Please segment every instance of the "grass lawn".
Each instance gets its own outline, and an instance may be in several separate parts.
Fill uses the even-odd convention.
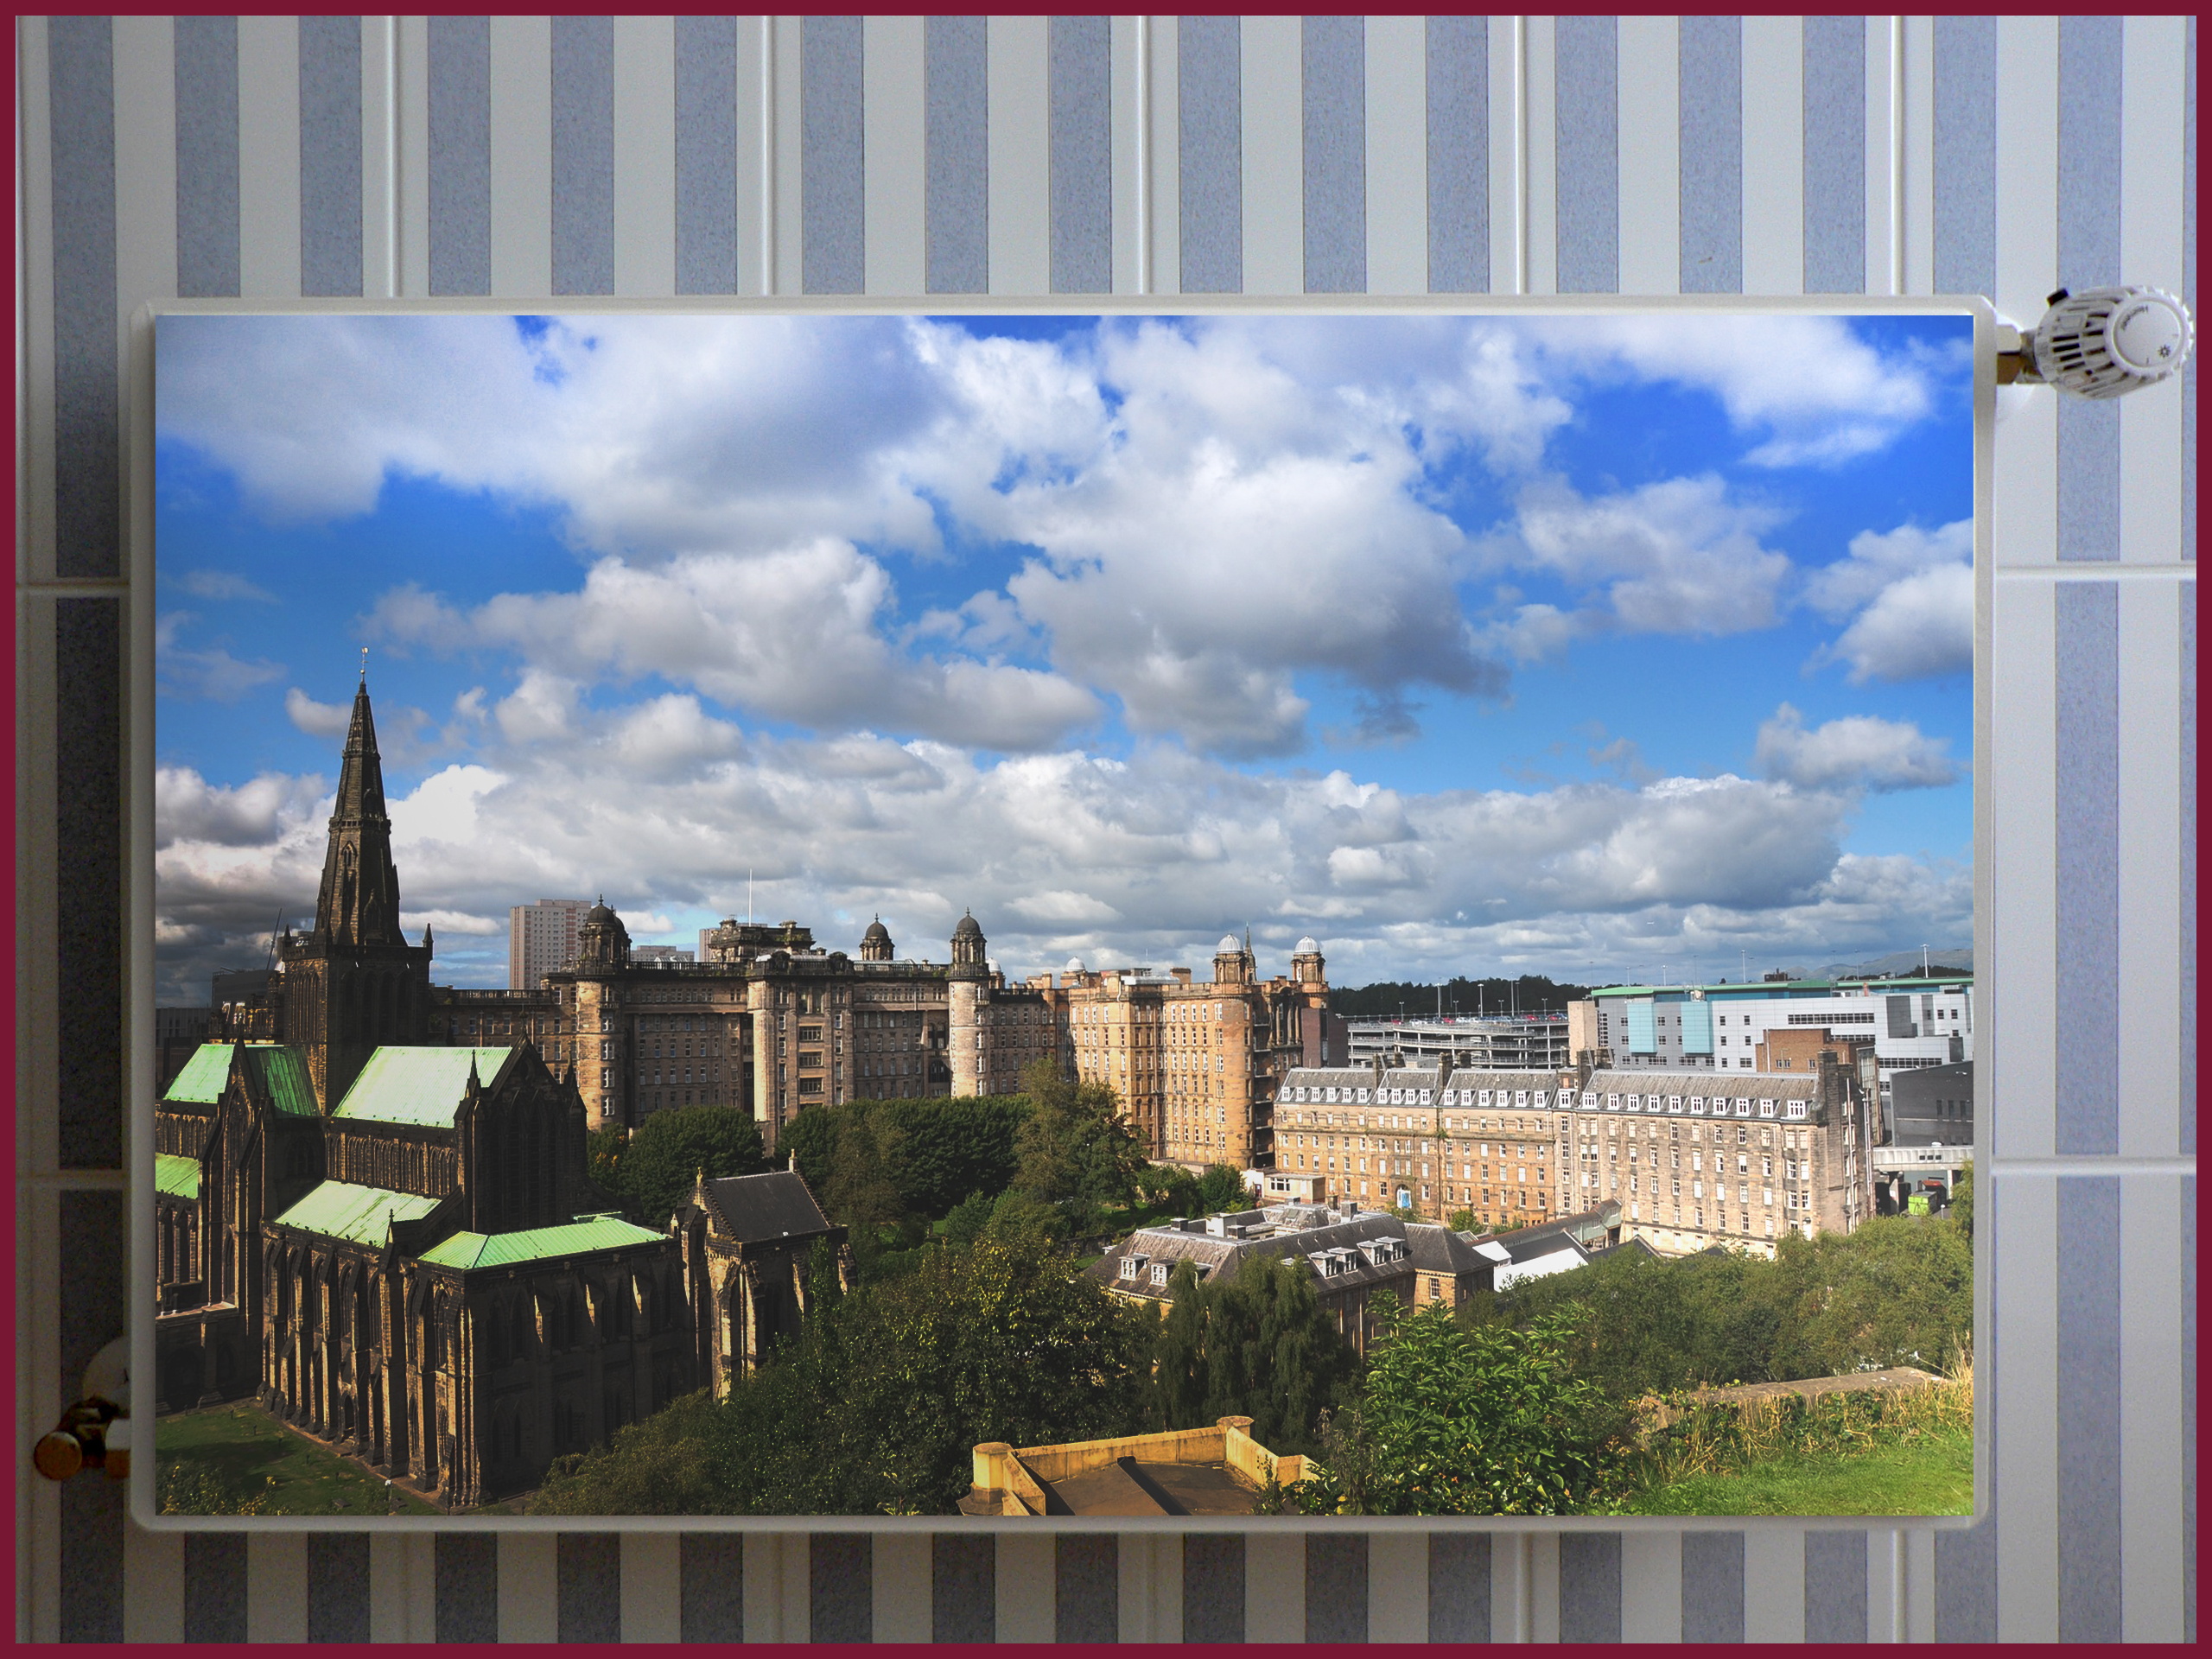
[[[205,1475],[210,1485],[226,1497],[242,1500],[266,1494],[262,1513],[295,1516],[346,1514],[379,1516],[387,1514],[385,1483],[359,1466],[296,1433],[254,1404],[234,1403],[162,1417],[156,1428],[157,1463],[165,1472],[173,1464]],[[412,1494],[395,1487],[404,1514],[435,1514],[441,1511]]]
[[[1971,1514],[1973,1501],[1972,1436],[1962,1431],[1940,1429],[1852,1454],[1784,1458],[1753,1464],[1737,1475],[1694,1476],[1648,1489],[1611,1512],[1656,1516],[1786,1515],[1790,1516],[1959,1515]]]

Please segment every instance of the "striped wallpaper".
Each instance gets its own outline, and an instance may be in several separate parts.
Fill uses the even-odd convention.
[[[151,378],[126,373],[132,312],[161,296],[1211,293],[1983,293],[2024,324],[2056,285],[2147,281],[2196,298],[2196,20],[2176,17],[54,17],[18,21],[18,1437],[50,1423],[92,1351],[121,1328],[124,752],[126,612],[151,618],[124,574],[123,433]],[[2024,393],[2002,409],[1995,458],[1993,727],[1976,745],[1990,810],[1977,936],[1988,994],[1981,1382],[2002,1431],[1983,1460],[1992,1512],[1970,1531],[1784,1523],[1666,1531],[1237,1535],[143,1534],[101,1481],[18,1484],[17,1635],[74,1640],[1902,1640],[2193,1639],[2196,1625],[2196,370],[2113,405]]]

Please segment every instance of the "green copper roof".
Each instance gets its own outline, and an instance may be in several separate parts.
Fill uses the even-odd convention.
[[[558,1226],[488,1236],[472,1232],[456,1233],[423,1255],[423,1262],[464,1270],[506,1266],[658,1241],[665,1236],[611,1216],[597,1216]]]
[[[472,1062],[482,1084],[490,1084],[514,1052],[512,1047],[379,1047],[369,1058],[334,1114],[337,1118],[449,1128],[465,1091]]]
[[[158,1192],[196,1199],[199,1192],[200,1166],[197,1160],[184,1155],[156,1154],[156,1189]]]
[[[243,1047],[242,1062],[254,1076],[276,1111],[288,1115],[313,1117],[319,1116],[312,1082],[304,1057],[297,1048],[279,1045],[248,1044]]]
[[[210,1042],[200,1046],[163,1095],[165,1100],[183,1103],[211,1103],[218,1100],[228,1079],[232,1044],[226,1042]]]
[[[436,1198],[335,1181],[326,1181],[317,1185],[276,1219],[277,1224],[353,1242],[381,1246],[386,1239],[389,1220],[418,1220],[437,1205]]]
[[[245,1062],[260,1089],[279,1113],[312,1117],[318,1115],[312,1084],[303,1056],[294,1047],[265,1042],[232,1043],[216,1042],[200,1045],[165,1093],[165,1102],[212,1103],[219,1100],[228,1080],[234,1046],[242,1050]]]

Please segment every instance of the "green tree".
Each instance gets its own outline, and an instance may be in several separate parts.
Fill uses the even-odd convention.
[[[1332,1418],[1323,1432],[1323,1463],[1300,1491],[1300,1505],[1310,1514],[1462,1515],[1571,1513],[1609,1494],[1628,1469],[1628,1415],[1592,1382],[1573,1376],[1566,1320],[1541,1319],[1527,1331],[1493,1326],[1469,1330],[1433,1303],[1406,1316],[1388,1292],[1370,1304],[1378,1329],[1357,1410],[1344,1424]]]
[[[1461,1209],[1452,1213],[1447,1224],[1454,1232],[1472,1232],[1478,1230],[1478,1224],[1477,1215],[1470,1209]]]
[[[955,1247],[964,1247],[974,1243],[993,1219],[996,1201],[981,1190],[953,1208],[945,1218],[945,1239]]]
[[[1150,1337],[1149,1316],[1121,1306],[1064,1258],[1027,1242],[983,1239],[967,1250],[929,1249],[911,1274],[834,1299],[820,1294],[797,1343],[734,1383],[721,1404],[696,1395],[619,1433],[611,1443],[557,1465],[531,1508],[548,1514],[950,1514],[969,1485],[972,1446],[993,1439],[1023,1444],[1126,1433],[1140,1421],[1139,1390]]]
[[[1972,1255],[1969,1238],[1953,1221],[1903,1216],[1872,1218],[1848,1236],[1822,1234],[1809,1242],[1799,1236],[1783,1240],[1775,1264],[1790,1318],[1777,1343],[1777,1368],[1794,1376],[1831,1375],[1905,1364],[1940,1371],[1948,1366],[1969,1338],[1972,1327]]]
[[[1972,1164],[1968,1162],[1961,1167],[1950,1197],[1948,1217],[1970,1243],[1973,1236],[1974,1198]]]
[[[759,1173],[763,1166],[762,1140],[758,1125],[748,1112],[723,1105],[664,1109],[649,1116],[619,1151],[610,1186],[648,1226],[662,1226],[702,1171],[710,1179]]]
[[[1071,1230],[1070,1217],[1064,1205],[1044,1202],[1016,1189],[1001,1194],[994,1201],[979,1236],[1004,1244],[1027,1244],[1043,1249],[1056,1249],[1066,1242]]]
[[[1208,1166],[1198,1180],[1203,1214],[1241,1211],[1249,1206],[1249,1195],[1240,1173],[1234,1166],[1221,1163],[1215,1163]]]
[[[1109,1086],[1068,1080],[1051,1060],[1039,1060],[1025,1068],[1021,1083],[1033,1107],[1017,1135],[1015,1186],[1041,1200],[1083,1199],[1093,1204],[1128,1203],[1137,1191],[1137,1177],[1148,1163],[1141,1146],[1120,1114],[1118,1098]]]
[[[1357,1354],[1340,1333],[1335,1316],[1319,1306],[1311,1269],[1302,1262],[1255,1253],[1246,1255],[1233,1279],[1202,1283],[1190,1262],[1179,1264],[1171,1282],[1171,1299],[1154,1344],[1147,1417],[1155,1429],[1200,1427],[1230,1414],[1250,1416],[1254,1438],[1277,1453],[1305,1453],[1317,1449],[1316,1424],[1324,1408],[1348,1399],[1359,1374]]]
[[[1016,1096],[883,1102],[876,1109],[897,1131],[898,1138],[889,1158],[889,1170],[907,1209],[920,1215],[940,1217],[976,1192],[995,1195],[1013,1185],[1017,1165],[1015,1145],[1020,1125],[1033,1109],[1027,1099]]]
[[[1528,1327],[1545,1318],[1565,1315],[1574,1328],[1570,1348],[1576,1372],[1620,1398],[1688,1387],[1793,1380],[1903,1363],[1941,1370],[1957,1355],[1971,1328],[1971,1241],[1948,1219],[1872,1217],[1852,1233],[1783,1237],[1772,1262],[1741,1252],[1666,1260],[1622,1250],[1575,1271],[1520,1283],[1482,1305],[1462,1309],[1461,1322]]]
[[[900,1139],[899,1128],[883,1115],[857,1107],[839,1111],[830,1121],[832,1147],[828,1170],[816,1191],[826,1213],[834,1221],[872,1239],[880,1230],[902,1220],[907,1211],[891,1169]]]
[[[628,1129],[622,1124],[609,1122],[599,1129],[589,1132],[587,1141],[588,1174],[594,1182],[610,1192],[620,1193],[621,1189],[618,1169],[627,1143]]]

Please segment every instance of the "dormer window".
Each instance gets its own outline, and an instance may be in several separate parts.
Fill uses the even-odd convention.
[[[1170,1274],[1170,1264],[1165,1262],[1153,1263],[1151,1270],[1152,1282],[1155,1287],[1163,1287],[1167,1284]]]

